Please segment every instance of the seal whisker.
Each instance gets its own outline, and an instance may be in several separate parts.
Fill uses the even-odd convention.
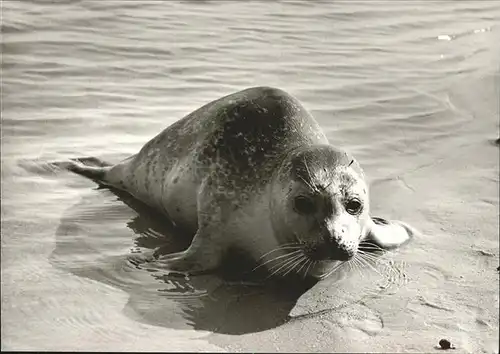
[[[378,246],[374,245],[360,244],[359,247],[360,249],[368,251],[373,250],[381,251],[382,252],[383,252],[387,251]]]
[[[310,266],[311,263],[312,265],[313,261],[309,259],[308,259],[306,263],[307,265],[307,266],[304,270],[304,274],[303,276],[304,280],[307,275],[308,270]]]
[[[309,258],[305,256],[304,257],[301,262],[304,261],[304,262],[301,267],[297,270],[297,274],[301,275],[300,274],[301,270],[303,269],[306,264],[307,266],[308,261],[309,263]]]
[[[376,268],[379,263],[379,260],[367,257],[366,255],[360,254],[359,254],[358,258],[363,264],[363,265],[367,266],[371,268]]]
[[[370,261],[373,262],[374,265],[378,264],[381,260],[381,258],[372,254],[372,253],[367,252],[359,250],[358,251],[359,257],[366,261]]]
[[[336,272],[345,267],[347,262],[342,262],[344,263],[341,263],[337,266],[331,271],[330,270],[330,274],[326,275],[329,276],[334,272]]]
[[[381,259],[370,254],[365,254],[362,256],[366,259],[364,260],[370,260],[374,262],[374,264],[377,264],[382,263],[387,266],[388,269],[390,273],[390,275],[388,275],[398,276],[398,271],[393,265],[391,261],[390,261],[388,265],[385,261],[381,263]]]
[[[297,250],[292,252],[267,260],[266,262],[260,264],[253,269],[252,272],[265,265],[273,261],[275,261],[279,259],[285,258],[286,261],[286,258],[291,256],[299,252],[301,252],[301,250]]]
[[[301,245],[297,243],[291,243],[289,244],[281,245],[281,247],[276,248],[262,255],[259,259],[259,260],[268,255],[274,252],[285,249],[297,249],[301,248]],[[293,246],[293,245],[297,245],[298,246]]]
[[[347,261],[346,262],[346,263],[350,263],[349,264],[350,271],[356,271],[358,270],[357,265],[358,267],[356,256],[353,257]]]
[[[318,191],[318,188],[314,186],[313,182],[312,181],[312,174],[311,174],[307,164],[306,158],[305,155],[303,159],[304,161],[304,165],[308,176],[311,182],[310,183],[306,182],[303,178],[301,178],[308,187],[315,191]]]
[[[293,259],[289,261],[285,266],[284,264],[283,270],[280,272],[284,274],[282,275],[285,276],[293,265],[294,265],[297,260],[300,260],[301,257],[300,257]]]
[[[379,260],[381,255],[386,252],[378,249],[367,249],[363,247],[362,249],[361,246],[358,250],[358,253],[366,258],[372,259],[375,262]]]
[[[328,190],[328,189],[335,181],[334,177],[333,179],[332,177],[330,181],[325,187],[323,187],[324,190]]]
[[[304,277],[303,275],[304,279],[306,277],[308,273],[310,268],[311,268],[311,265],[315,265],[317,262],[318,261],[314,261],[310,260],[309,263],[309,264],[306,269],[304,273]]]
[[[282,274],[298,260],[303,256],[301,255],[296,255],[283,265],[281,270],[278,269],[277,271],[278,275],[280,273]]]
[[[282,263],[281,267],[280,267],[274,271],[271,275],[272,277],[272,275],[281,273],[285,271],[289,265],[301,257],[303,256],[301,255],[295,255],[286,261]]]
[[[344,267],[347,267],[348,268],[348,272],[351,272],[352,270],[351,260],[346,260],[348,261],[344,261],[341,266],[341,267],[338,268]]]
[[[297,261],[300,261],[300,257],[297,259],[293,260],[287,265],[284,268],[281,272],[282,274],[282,276],[286,276],[293,267]]]
[[[363,278],[365,276],[363,264],[359,258],[362,257],[358,254],[354,257],[353,258],[353,262],[354,262],[356,266],[356,271],[357,269]]]
[[[289,273],[301,263],[306,257],[305,255],[302,255],[297,261],[293,263],[293,265],[289,268],[287,272],[282,275],[285,276]]]
[[[318,262],[319,261],[314,261],[312,267],[312,268],[316,266]]]
[[[326,190],[333,184],[334,180],[333,177],[332,180],[323,188]]]
[[[316,190],[312,185],[301,176],[299,174],[299,177],[306,185],[307,186],[312,190]]]
[[[358,252],[361,252],[365,254],[369,254],[375,257],[378,257],[375,255],[379,254],[372,251],[374,250],[379,251],[384,251],[386,250],[381,250],[377,248],[373,247],[367,247],[363,246],[358,248]]]
[[[375,263],[379,261],[380,259],[379,257],[374,255],[371,253],[359,250],[358,251],[359,255],[364,257],[365,259],[369,259],[375,262]]]
[[[371,261],[374,263],[377,263],[378,259],[373,257],[369,257],[372,256],[361,251],[360,253],[359,250],[357,255],[358,260],[362,261],[364,265],[371,266],[373,266],[368,262]]]
[[[360,247],[359,247],[358,251],[367,253],[375,255],[379,255],[384,253],[386,252],[385,250],[381,250],[376,248]]]
[[[323,275],[319,278],[323,279],[327,278],[329,276],[334,272],[339,269],[343,267],[348,262],[343,262],[337,265],[325,275]]]
[[[373,265],[368,262],[369,261],[363,258],[364,257],[359,257],[359,260],[363,262],[364,264],[365,265],[372,269],[375,272],[382,277],[384,277]]]
[[[352,272],[356,270],[355,266],[355,262],[353,262],[353,259],[351,259],[346,262],[349,268],[349,272],[350,271]]]
[[[271,269],[272,269],[280,265],[282,265],[281,266],[272,272],[268,277],[268,278],[274,276],[275,274],[279,274],[282,269],[290,263],[301,257],[303,255],[296,255],[291,258],[292,259],[287,259],[282,262],[278,265],[272,267]]]
[[[295,251],[292,253],[288,253],[284,255],[280,256],[268,261],[268,262],[280,259],[276,264],[273,265],[268,269],[272,270],[281,265],[285,263],[296,256],[298,256],[299,251]]]
[[[378,257],[374,256],[373,255],[369,253],[359,252],[358,255],[359,259],[362,260],[369,261],[373,262],[374,265],[378,263],[380,260]]]
[[[364,270],[360,263],[359,259],[356,258],[356,256],[353,260],[353,262],[355,265],[355,270],[358,271],[362,278],[363,276],[363,279],[365,275]]]
[[[391,272],[387,275],[383,274],[374,268],[368,263],[366,259],[360,258],[360,260],[361,260],[373,270],[381,277],[386,280],[385,281],[386,283],[381,287],[385,289],[390,286],[391,283],[394,283],[394,279],[398,277],[398,273],[391,265],[389,268],[389,272]]]
[[[363,241],[359,244],[359,248],[363,250],[375,250],[383,252],[385,252],[387,251],[378,245],[372,242],[367,241]]]

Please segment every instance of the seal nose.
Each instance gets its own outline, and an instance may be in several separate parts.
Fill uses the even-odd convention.
[[[336,226],[330,229],[330,237],[328,243],[330,246],[330,251],[329,258],[333,260],[340,260],[345,261],[351,259],[354,255],[356,251],[356,247],[354,243],[346,240],[347,234],[347,228],[342,225],[334,225]]]

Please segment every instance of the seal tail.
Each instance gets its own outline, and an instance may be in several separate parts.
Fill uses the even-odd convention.
[[[80,158],[71,159],[67,161],[54,162],[48,163],[53,167],[64,169],[70,171],[88,178],[98,183],[105,183],[106,177],[107,172],[109,171],[112,164],[98,159],[94,157],[82,157]]]

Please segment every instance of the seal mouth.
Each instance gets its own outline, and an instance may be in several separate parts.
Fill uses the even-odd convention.
[[[304,254],[310,259],[314,261],[323,261],[327,260],[334,261],[347,261],[354,257],[355,252],[347,249],[332,245],[306,244],[304,246]]]
[[[342,249],[334,249],[331,253],[330,258],[328,259],[332,260],[347,261],[353,258],[354,256],[354,252]]]

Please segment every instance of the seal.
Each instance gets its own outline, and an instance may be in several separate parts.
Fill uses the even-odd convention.
[[[350,154],[332,146],[316,121],[297,99],[280,89],[268,87],[253,87],[221,98],[207,104],[171,125],[144,145],[138,153],[114,165],[107,165],[94,158],[67,161],[58,165],[95,180],[99,184],[124,190],[148,205],[159,210],[175,224],[181,226],[194,236],[189,247],[183,252],[157,256],[147,261],[159,268],[186,274],[196,274],[213,270],[221,264],[224,256],[236,249],[249,256],[258,267],[262,267],[272,274],[283,275],[294,273],[321,278],[331,273],[336,266],[353,258],[365,248],[390,249],[403,245],[415,235],[416,230],[402,222],[370,217],[368,190],[362,169]]]

